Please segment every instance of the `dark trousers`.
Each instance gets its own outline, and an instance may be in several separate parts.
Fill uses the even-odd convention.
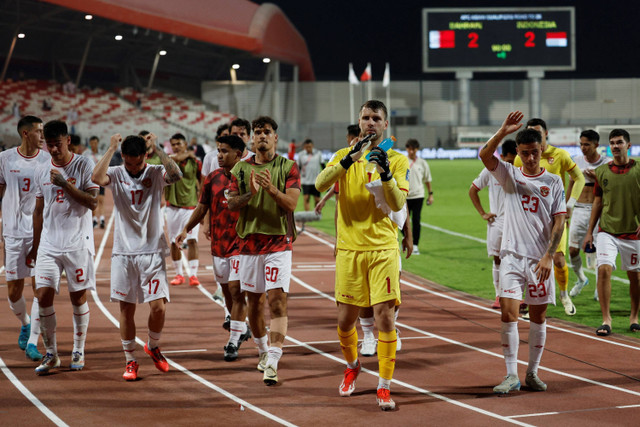
[[[421,212],[424,201],[424,198],[417,198],[415,199],[407,199],[407,204],[411,221],[412,227],[413,241],[414,245],[418,245],[420,237],[421,225],[420,226],[421,216]]]

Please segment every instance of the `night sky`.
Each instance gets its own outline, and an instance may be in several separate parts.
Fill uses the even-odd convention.
[[[576,6],[576,71],[548,72],[546,78],[640,77],[640,2],[627,0],[593,1],[582,0],[572,1],[505,1],[487,2],[483,1],[403,0],[388,1],[372,0],[327,0],[323,1],[305,0],[269,0],[282,9],[306,40],[318,80],[342,80],[347,78],[348,63],[353,62],[356,74],[360,75],[368,62],[372,63],[374,80],[381,80],[385,62],[390,62],[392,80],[446,79],[453,78],[453,73],[422,73],[422,9],[436,7],[521,7]],[[473,78],[516,79],[524,77],[524,73],[477,73]]]

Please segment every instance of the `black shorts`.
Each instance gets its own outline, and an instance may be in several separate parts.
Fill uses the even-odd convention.
[[[105,195],[105,188],[101,186],[99,189],[99,195]]]
[[[320,192],[316,189],[315,185],[304,185],[303,183],[302,187],[303,195],[311,195],[316,197],[320,197]]]

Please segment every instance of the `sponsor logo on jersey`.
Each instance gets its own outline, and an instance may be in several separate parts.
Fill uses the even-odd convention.
[[[20,173],[20,170],[12,170],[14,169],[10,170],[11,173]]]
[[[549,187],[545,186],[541,186],[543,187],[540,187],[540,191],[542,196],[544,197],[548,196],[550,191]]]
[[[142,181],[142,185],[146,188],[150,188],[152,184],[152,182],[150,178],[146,178]]]
[[[70,184],[75,186],[76,182],[76,179],[72,177],[68,177],[70,178],[67,178],[67,182],[70,183]]]

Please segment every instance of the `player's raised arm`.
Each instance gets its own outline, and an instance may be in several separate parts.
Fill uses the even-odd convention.
[[[92,182],[101,186],[105,186],[109,184],[109,178],[107,175],[107,170],[113,156],[120,146],[122,142],[122,135],[118,133],[113,135],[110,139],[110,143],[109,147],[103,156],[94,168],[91,179],[92,179]]]
[[[496,167],[498,160],[493,154],[502,140],[508,135],[520,129],[524,124],[520,123],[524,115],[521,111],[510,112],[509,114],[503,123],[501,127],[489,140],[482,148],[480,151],[479,156],[486,168],[493,171]]]

